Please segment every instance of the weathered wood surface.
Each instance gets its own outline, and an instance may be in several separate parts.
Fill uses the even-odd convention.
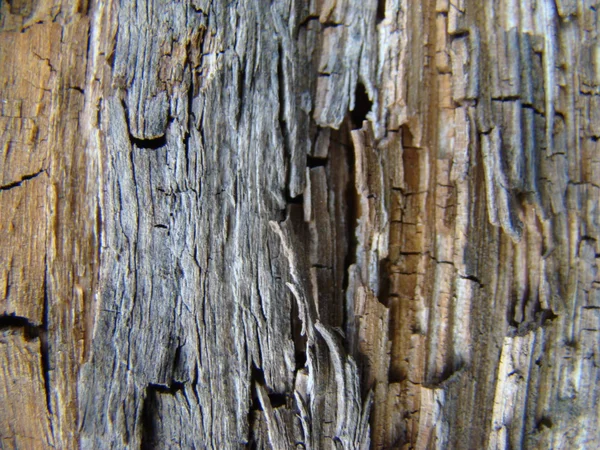
[[[55,1],[24,1],[5,2],[0,3],[0,356],[2,371],[0,377],[0,448],[76,448],[79,442],[77,396],[77,378],[89,342],[86,312],[92,300],[97,269],[97,198],[99,190],[96,155],[85,149],[91,135],[89,115],[95,112],[85,100],[89,21],[87,4]]]
[[[10,448],[408,448],[599,448],[599,296],[600,62],[597,1],[538,0],[320,1],[112,1],[88,4],[3,2],[0,35],[1,156],[0,219],[0,342],[1,448]]]

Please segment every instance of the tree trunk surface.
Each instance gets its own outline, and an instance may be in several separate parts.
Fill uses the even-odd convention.
[[[600,141],[600,41],[597,0],[233,0],[145,0],[129,1],[12,0],[0,4],[0,448],[117,449],[129,448],[420,449],[600,448]]]

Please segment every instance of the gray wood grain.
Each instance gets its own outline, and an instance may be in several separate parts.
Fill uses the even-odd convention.
[[[106,145],[103,178],[103,226],[99,297],[93,341],[93,354],[80,383],[83,448],[163,447],[238,448],[256,440],[277,449],[298,445],[308,448],[368,447],[368,404],[363,408],[357,369],[330,325],[341,326],[340,313],[329,312],[328,303],[318,304],[310,283],[311,266],[333,268],[330,232],[325,233],[315,252],[324,256],[314,261],[309,256],[309,230],[300,211],[285,204],[304,192],[306,159],[311,147],[312,69],[317,63],[298,35],[310,33],[311,18],[304,3],[212,2],[209,6],[167,2],[123,3],[118,7],[111,89],[105,89],[102,113]],[[355,42],[338,55],[342,81],[332,84],[332,95],[321,108],[322,123],[338,126],[346,113],[356,80],[363,17],[357,9],[338,30],[353,31]],[[325,205],[312,208],[328,227],[325,176],[322,168],[312,187]],[[304,337],[292,327],[302,326]],[[333,301],[322,295],[320,302]]]

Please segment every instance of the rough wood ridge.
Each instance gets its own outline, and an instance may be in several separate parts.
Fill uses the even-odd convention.
[[[597,0],[379,0],[183,0],[99,1],[16,0],[0,4],[0,405],[0,448],[266,448],[345,449],[600,448],[600,290],[600,143],[600,44]]]

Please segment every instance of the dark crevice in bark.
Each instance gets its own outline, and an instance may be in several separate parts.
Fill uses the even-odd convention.
[[[456,40],[464,38],[468,38],[470,34],[470,31],[466,29],[459,29],[456,31],[448,34],[451,40]]]
[[[307,167],[310,168],[322,167],[326,167],[328,160],[327,158],[322,158],[311,156],[307,156]]]
[[[142,407],[142,438],[140,448],[143,450],[149,450],[155,448],[157,433],[155,424],[157,403],[155,389],[154,390],[150,384],[147,389],[147,394]]]
[[[251,396],[252,402],[250,410],[262,410],[256,389],[256,383],[263,385],[265,384],[264,371],[253,363],[251,369],[250,376],[251,392]]]
[[[82,88],[78,86],[71,86],[67,89],[72,90],[73,90],[80,93],[80,94],[85,95],[85,90]]]
[[[295,370],[298,371],[305,367],[307,360],[306,348],[307,342],[306,336],[301,334],[302,328],[302,321],[299,315],[299,310],[296,301],[292,300],[291,305],[291,324],[292,340],[294,345],[295,363]]]
[[[35,173],[26,175],[23,175],[20,180],[6,184],[7,185],[0,186],[0,191],[5,191],[21,186],[23,182],[33,179],[37,177],[41,174],[47,172],[45,171],[47,170],[43,169]]]
[[[313,264],[313,267],[331,270],[331,285],[318,287],[327,295],[332,295],[330,301],[335,303],[326,308],[326,317],[320,317],[326,324],[346,330],[348,318],[348,313],[346,303],[346,294],[349,283],[349,267],[356,262],[356,251],[358,242],[355,234],[359,215],[358,208],[358,194],[355,187],[354,164],[354,150],[351,138],[351,131],[354,126],[350,112],[343,121],[338,130],[331,130],[327,157],[320,157],[308,156],[307,165],[311,170],[320,167],[325,168],[327,191],[327,200],[332,236],[318,236],[319,241],[326,239],[333,239],[331,261],[333,265]],[[304,365],[306,357],[305,348],[306,339],[304,338],[302,346],[302,360]],[[315,230],[319,233],[325,231]]]
[[[395,383],[399,383],[405,380],[407,378],[406,377],[397,367],[392,364],[390,364],[388,371],[388,383],[391,384]]]
[[[264,387],[267,391],[270,404],[272,408],[287,407],[289,395],[285,393],[274,392],[267,387],[264,375],[264,371],[253,363],[251,371],[251,379],[252,401],[249,413],[253,411],[262,411],[263,407],[260,402],[256,388],[257,384]]]
[[[163,394],[167,394],[174,395],[178,392],[184,390],[184,383],[177,381],[172,381],[170,385],[156,384],[152,384],[152,383],[148,385],[148,391],[152,390],[152,391]]]
[[[244,61],[240,60],[239,62],[240,68],[237,72],[238,93],[239,105],[237,112],[236,122],[238,127],[240,126],[240,121],[242,117],[242,113],[244,110],[244,104],[246,85],[245,86],[246,72],[246,65]],[[247,87],[251,89],[251,85]],[[279,89],[281,90],[281,86]]]
[[[300,21],[297,27],[298,29],[301,28],[306,28],[311,21],[313,21],[315,22],[319,20],[319,16],[317,15],[308,15]]]
[[[379,262],[379,292],[377,293],[377,297],[380,303],[389,308],[390,289],[391,269],[390,271],[391,262],[387,257]]]
[[[307,360],[307,356],[305,348],[305,343],[302,349],[302,340],[307,340],[303,335],[298,341],[299,341],[297,345],[296,344],[297,341],[294,341],[296,349],[295,350],[296,371],[300,370],[306,366]]]
[[[166,136],[167,135],[163,135],[159,137],[150,139],[142,139],[136,138],[130,133],[129,135],[131,143],[140,149],[153,150],[159,149],[167,145]]]
[[[542,416],[536,425],[536,429],[540,430],[544,428],[550,429],[553,427],[553,423],[550,417],[546,416]]]
[[[385,18],[386,0],[378,0],[377,4],[376,21],[378,23],[382,22]]]
[[[289,191],[290,190],[286,188],[286,193],[285,191],[286,198],[286,202],[288,206],[291,205],[298,205],[302,206],[304,202],[304,198],[303,194],[301,194],[295,197],[292,197]],[[284,217],[287,217],[287,213],[286,216]]]
[[[166,134],[152,138],[138,138],[133,135],[131,131],[130,118],[130,114],[129,109],[125,100],[121,100],[122,107],[123,107],[130,141],[132,145],[140,149],[144,149],[153,150],[159,149],[163,147],[167,144],[166,138]],[[169,121],[173,120],[170,117]]]
[[[245,443],[245,448],[249,450],[253,450],[258,449],[258,445],[256,441],[255,433],[256,431],[257,421],[254,416],[258,414],[256,409],[250,408],[248,412],[248,427],[249,425],[248,432],[249,436],[248,437],[248,442]]]
[[[178,344],[174,353],[173,364],[173,370],[176,375],[180,371],[183,360],[182,359],[182,355],[181,351],[183,346],[178,338]],[[175,380],[176,376],[174,374],[174,378],[172,382],[172,387],[183,387],[182,383]],[[180,268],[178,276],[181,277],[182,272]]]
[[[484,285],[476,276],[472,275],[464,275],[464,276],[459,274],[460,278],[471,281],[475,282],[481,288],[485,287],[484,286]]]
[[[44,285],[43,292],[44,290],[43,313],[43,321],[40,330],[41,363],[43,372],[45,393],[48,412],[52,415],[51,396],[50,370],[49,352],[50,350],[48,340],[48,325],[49,321],[48,314],[49,314],[48,277],[47,268],[44,275]]]
[[[189,158],[191,149],[190,148],[190,141],[191,131],[194,124],[193,103],[195,86],[194,81],[192,75],[190,78],[190,85],[187,90],[187,124],[185,124],[184,137],[184,150],[186,162],[186,169],[189,170],[190,166],[190,160]],[[192,71],[194,70],[189,63],[188,68]],[[190,52],[188,49],[188,54]]]
[[[250,406],[248,409],[247,417],[248,427],[248,441],[246,445],[246,449],[254,449],[258,448],[256,437],[257,426],[260,421],[260,411],[262,410],[256,389],[255,383],[256,377],[260,377],[261,373],[253,362],[250,374],[250,388],[251,392],[250,397]]]
[[[355,157],[354,148],[351,143],[346,149],[346,154],[349,171],[348,175],[349,179],[345,191],[346,217],[348,246],[344,264],[344,272],[343,289],[344,293],[347,291],[349,280],[348,270],[351,265],[356,263],[356,254],[358,246],[358,239],[356,235],[360,214],[359,205],[360,205],[359,196],[355,182],[356,177],[355,168]],[[349,135],[349,142],[352,142]]]
[[[284,407],[287,405],[287,401],[288,397],[286,394],[276,393],[272,393],[268,395],[269,400],[273,408]]]
[[[369,97],[366,90],[364,85],[359,81],[356,86],[355,95],[354,109],[350,113],[351,121],[352,119],[353,129],[358,129],[362,128],[363,121],[367,120],[367,116],[372,108],[372,102]]]
[[[539,323],[541,326],[545,326],[549,325],[550,322],[552,322],[558,318],[559,316],[549,309],[542,309],[539,313],[535,314],[538,319]]]
[[[185,384],[177,381],[172,381],[169,386],[160,384],[148,384],[146,391],[146,397],[144,401],[141,414],[142,430],[142,438],[140,448],[146,450],[155,449],[160,441],[160,437],[157,428],[157,423],[163,420],[160,414],[160,410],[159,395],[171,395],[175,396],[178,392],[182,392],[185,397]]]
[[[292,158],[292,154],[291,145],[289,141],[289,132],[285,117],[285,77],[283,65],[284,63],[283,49],[280,43],[278,47],[277,74],[278,84],[278,97],[279,107],[278,118],[284,152],[288,159],[288,163],[286,181],[286,193],[289,201],[290,197],[290,182],[292,170],[290,165],[295,163]]]
[[[96,111],[96,117],[97,125],[100,130],[102,130],[102,108],[103,100],[104,99],[100,98],[96,106],[97,110]]]
[[[42,326],[36,325],[27,318],[19,316],[12,314],[0,315],[0,331],[13,329],[17,329],[21,328],[24,332],[24,337],[28,340],[39,338],[42,330]]]

